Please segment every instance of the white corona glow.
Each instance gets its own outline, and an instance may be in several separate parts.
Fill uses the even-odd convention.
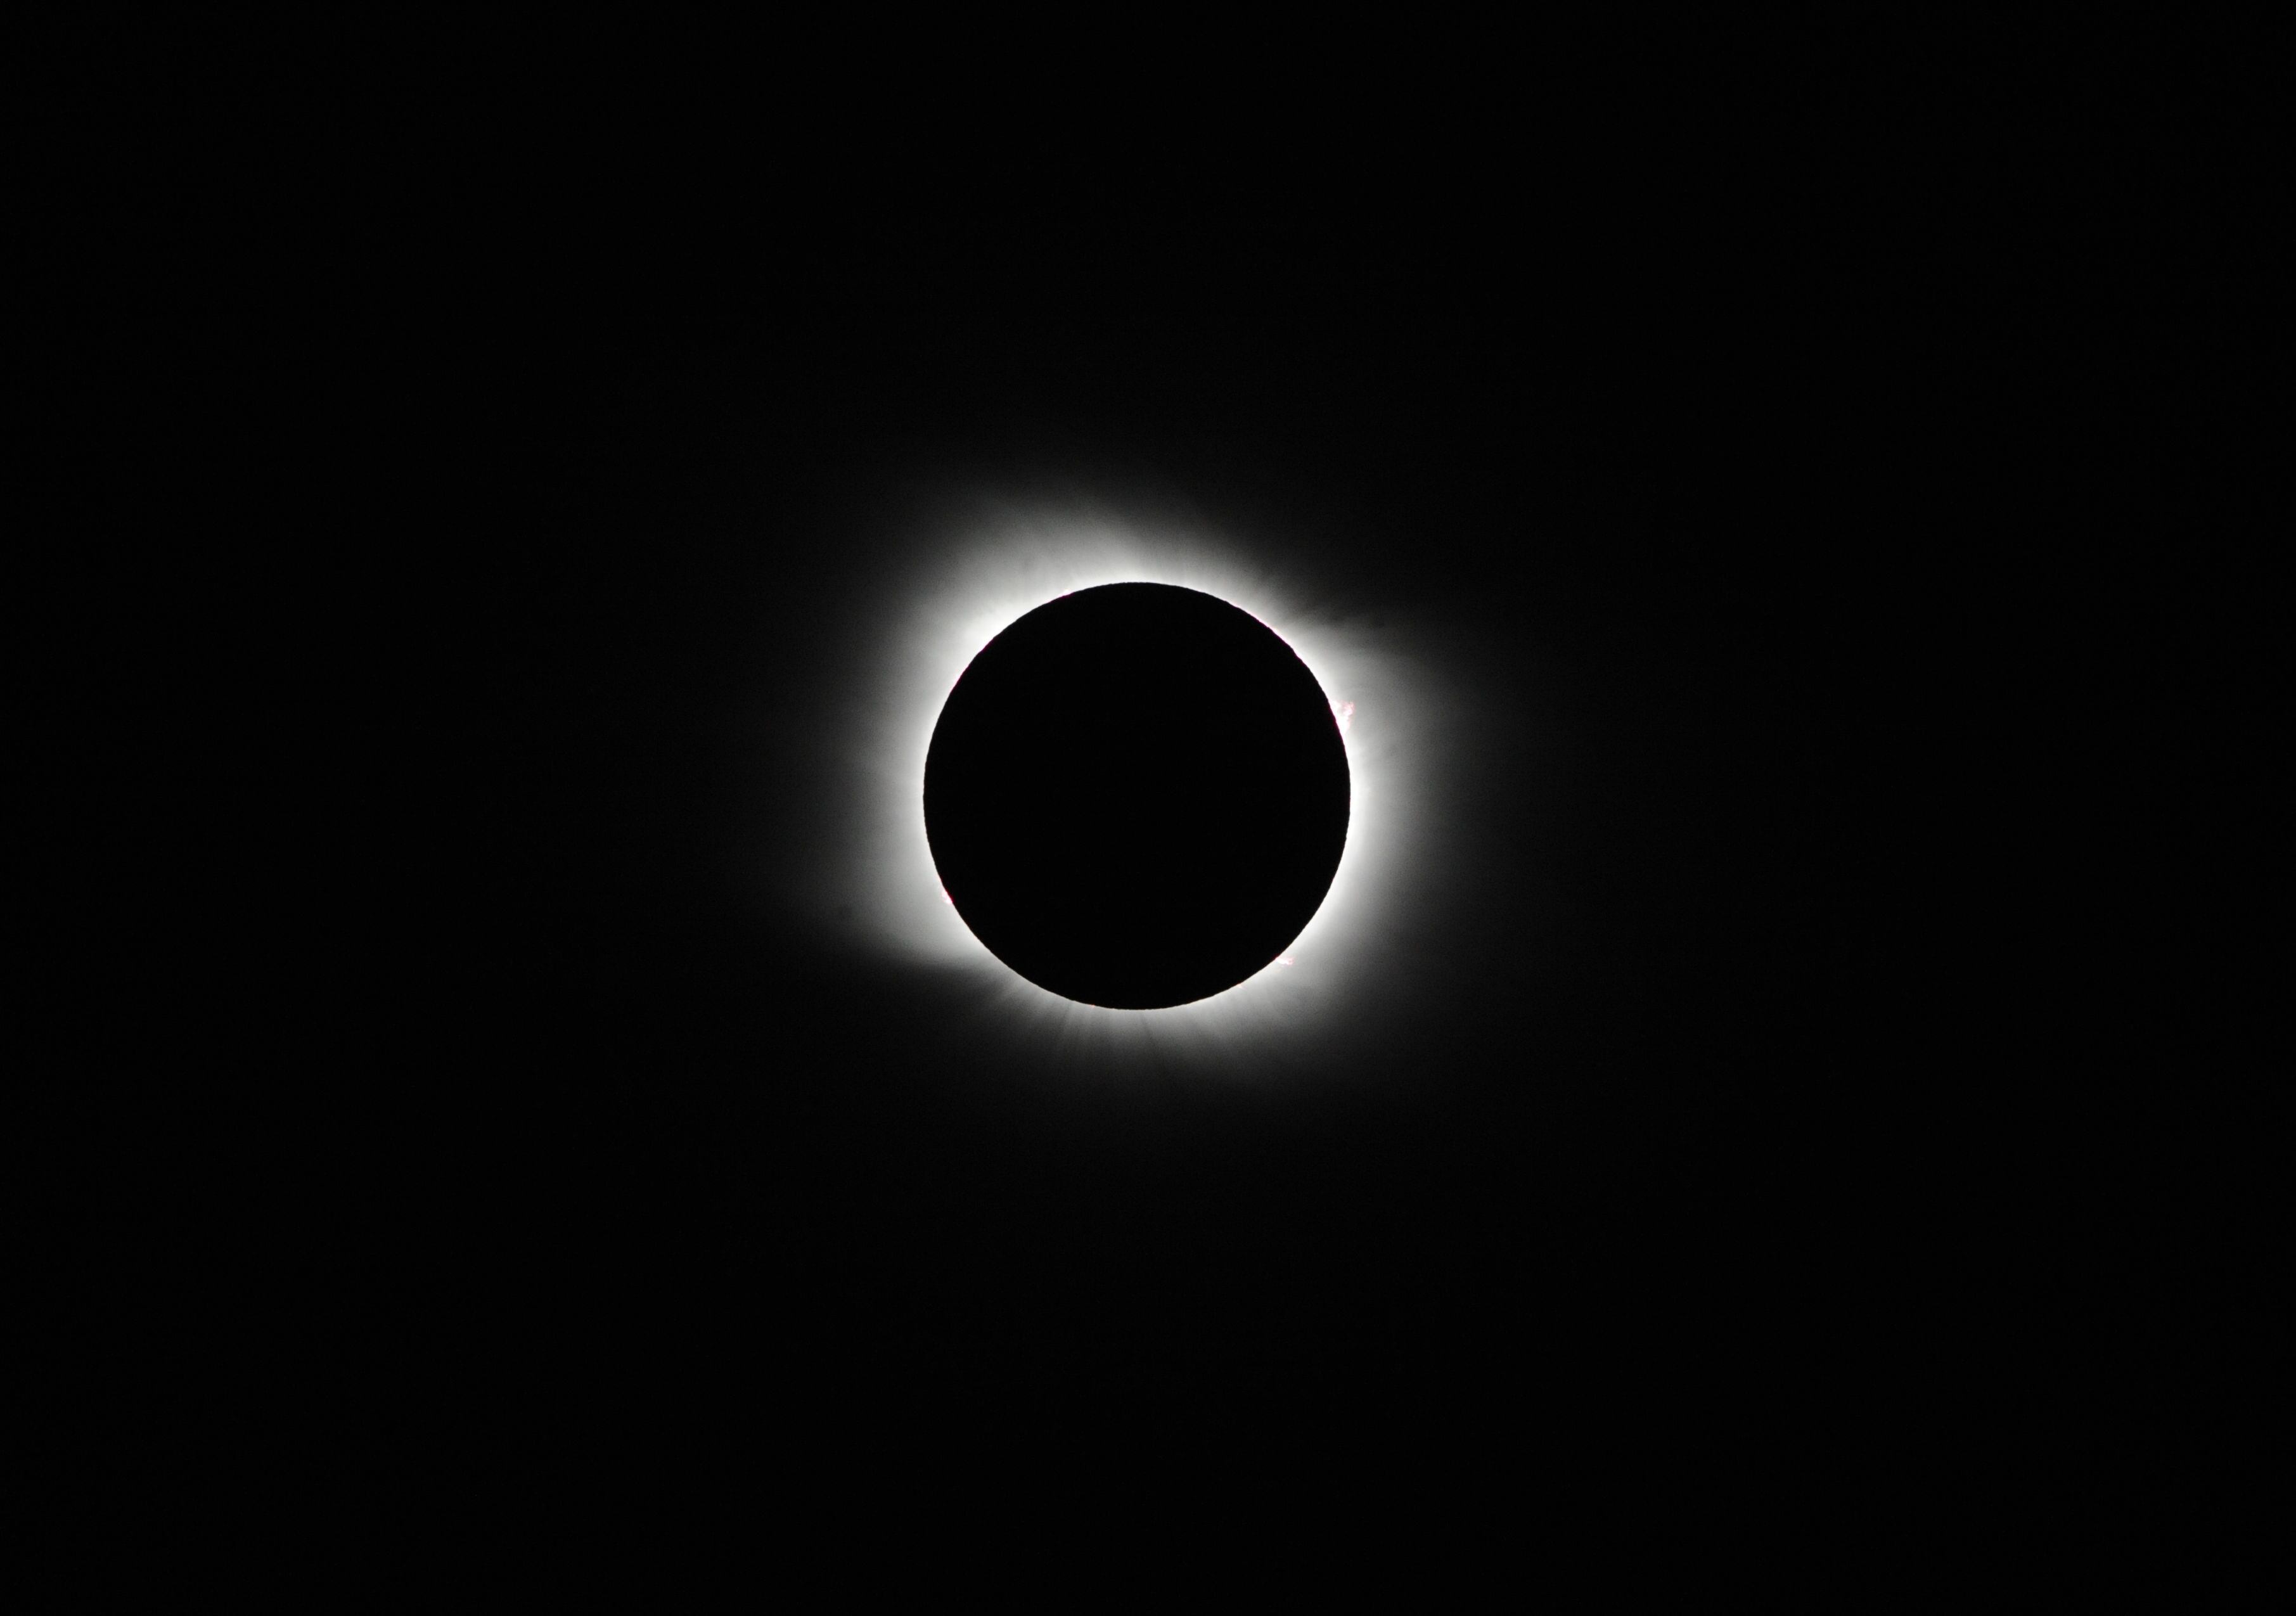
[[[1447,705],[1429,671],[1364,611],[1346,609],[1347,583],[1266,565],[1200,521],[1120,515],[1070,499],[989,505],[908,541],[903,564],[882,570],[861,629],[871,653],[835,716],[844,791],[800,893],[826,936],[842,932],[869,953],[950,978],[973,1013],[953,1038],[1029,1046],[1066,1068],[1087,1061],[1095,1069],[1278,1070],[1391,1020],[1400,995],[1425,994],[1425,954],[1418,935],[1432,917],[1426,883],[1439,875],[1438,800],[1448,776]],[[1350,821],[1342,858],[1323,905],[1280,958],[1240,985],[1196,1003],[1149,1012],[1090,1007],[1036,987],[995,957],[965,925],[942,886],[924,832],[922,787],[927,751],[945,701],[971,661],[1009,625],[1037,606],[1084,588],[1138,580],[1201,590],[1250,613],[1292,649],[1322,685],[1341,733],[1351,775]]]

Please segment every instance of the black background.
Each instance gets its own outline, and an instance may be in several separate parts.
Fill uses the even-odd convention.
[[[119,508],[186,513],[160,577],[234,599],[234,689],[196,747],[232,850],[192,878],[218,906],[261,866],[266,967],[221,986],[179,1037],[187,1065],[158,1104],[213,1216],[174,1217],[176,1174],[122,1169],[109,1215],[167,1392],[123,1470],[162,1500],[193,1484],[252,1422],[280,1427],[291,1461],[463,1496],[729,1498],[800,1473],[829,1490],[1065,1432],[1144,1455],[1184,1421],[1237,1454],[1417,1448],[1615,1500],[1856,1474],[2018,1491],[2143,1333],[2103,1301],[2144,1258],[2084,1193],[2127,1095],[2098,1084],[2071,1111],[2045,1047],[1987,1009],[2009,978],[1947,873],[2034,834],[1988,741],[2062,692],[2054,666],[1992,660],[2001,619],[2132,563],[2131,499],[2184,472],[2185,443],[2124,414],[2129,376],[2164,373],[2162,312],[2212,284],[2152,214],[2168,160],[2080,123],[1789,93],[1571,104],[1379,135],[1292,125],[1259,141],[947,143],[944,122],[769,108],[632,71],[597,91],[373,73],[299,85],[227,151],[174,146],[152,103],[119,99],[94,137],[133,161],[101,289],[135,309],[135,422],[169,442]],[[931,532],[899,515],[919,481],[1002,490],[1157,487],[1215,514],[1461,692],[1448,831],[1477,864],[1360,1045],[1259,1087],[1162,1075],[1126,1088],[971,1038],[961,988],[817,923],[748,859],[812,860],[856,603],[903,587]]]

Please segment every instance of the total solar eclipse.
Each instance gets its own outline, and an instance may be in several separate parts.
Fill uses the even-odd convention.
[[[1112,1009],[1155,1009],[1190,1003],[1232,988],[1274,962],[1312,918],[1329,890],[1347,839],[1351,788],[1346,751],[1326,694],[1289,645],[1251,615],[1208,594],[1158,583],[1120,583],[1078,591],[1029,611],[996,637],[968,666],[941,710],[927,753],[923,793],[927,840],[946,894],[980,943],[1021,976],[1064,998]]]

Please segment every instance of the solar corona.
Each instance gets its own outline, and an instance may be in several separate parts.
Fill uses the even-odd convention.
[[[1398,1038],[1417,1007],[1444,991],[1442,929],[1472,884],[1473,844],[1455,833],[1443,805],[1464,789],[1458,734],[1465,697],[1417,628],[1305,537],[1285,540],[1155,494],[1076,498],[1069,488],[1004,490],[922,480],[898,501],[842,519],[878,559],[841,605],[843,646],[817,709],[760,711],[758,789],[784,801],[793,779],[818,780],[801,859],[760,839],[753,868],[816,930],[910,976],[908,990],[933,997],[948,1046],[1012,1077],[1157,1087],[1168,1080],[1286,1084]]]

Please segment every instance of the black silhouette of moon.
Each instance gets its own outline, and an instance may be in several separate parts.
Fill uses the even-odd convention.
[[[1350,784],[1346,752],[1325,693],[1289,646],[1254,617],[1213,596],[1174,586],[1129,582],[1082,590],[1031,611],[1007,628],[967,668],[943,707],[928,751],[923,792],[927,837],[944,889],[967,926],[995,956],[1028,980],[1072,1000],[1108,1008],[1160,1009],[1217,995],[1266,968],[1299,935],[1327,894],[1347,839]]]

